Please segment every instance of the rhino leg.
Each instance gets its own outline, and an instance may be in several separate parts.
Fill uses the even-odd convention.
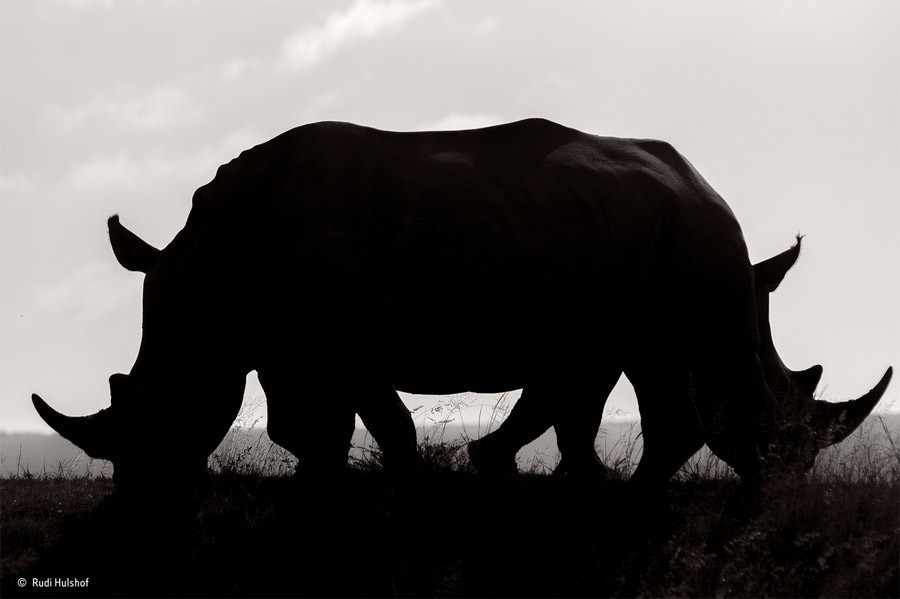
[[[705,442],[715,454],[731,466],[741,478],[749,481],[758,480],[763,473],[764,458],[775,435],[776,404],[766,383],[760,361],[754,353],[702,365],[692,372],[693,383],[697,391],[697,407],[703,427]]]
[[[480,472],[508,475],[517,472],[515,456],[522,447],[535,440],[552,425],[556,430],[558,447],[563,457],[556,471],[570,473],[598,473],[604,477],[609,473],[595,452],[595,442],[606,400],[622,371],[618,369],[606,368],[597,372],[595,368],[588,376],[581,374],[574,376],[572,371],[560,373],[556,376],[544,377],[525,386],[522,395],[507,418],[497,430],[469,444],[468,449],[471,462]]]
[[[271,440],[291,452],[299,459],[298,470],[324,472],[339,470],[345,468],[355,424],[354,408],[345,398],[333,397],[334,393],[327,389],[304,384],[302,394],[310,399],[303,401],[296,378],[284,369],[259,369],[258,376],[266,395],[268,419],[268,433]]]
[[[361,385],[350,390],[353,398],[351,402],[368,430],[382,451],[385,468],[396,473],[413,472],[421,467],[422,459],[417,449],[415,426],[408,408],[404,405],[393,386],[389,383],[376,382],[371,384]]]
[[[522,447],[535,440],[553,424],[553,418],[546,400],[546,393],[537,385],[527,385],[509,415],[495,431],[469,443],[467,447],[470,461],[479,473],[492,475],[509,476],[517,473],[516,454]]]
[[[611,472],[602,462],[596,451],[595,445],[601,422],[604,408],[609,395],[623,372],[618,368],[604,368],[579,383],[571,380],[556,392],[565,399],[555,401],[553,425],[557,436],[557,445],[561,455],[561,460],[554,473],[583,474],[608,478]]]
[[[643,441],[643,452],[639,465],[630,480],[632,486],[642,488],[658,488],[664,486],[668,481],[691,456],[702,448],[704,442],[702,428],[691,396],[690,377],[687,370],[679,371],[661,366],[657,368],[643,368],[626,369],[626,373],[635,389],[641,415],[641,434]]]

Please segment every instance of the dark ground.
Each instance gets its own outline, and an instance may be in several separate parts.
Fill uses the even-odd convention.
[[[735,480],[701,479],[673,481],[667,496],[651,500],[632,496],[623,481],[597,482],[529,473],[506,481],[477,476],[442,456],[416,482],[394,482],[376,468],[353,468],[340,478],[328,481],[229,474],[210,475],[184,502],[144,497],[138,506],[113,494],[109,480],[43,478],[2,481],[2,597],[75,596],[219,596],[223,597],[354,596],[854,596],[899,597],[900,487],[897,483],[796,481],[770,491],[754,509],[749,509]],[[87,588],[34,589],[31,581],[66,577],[90,580]],[[26,577],[27,587],[19,588],[18,578]]]

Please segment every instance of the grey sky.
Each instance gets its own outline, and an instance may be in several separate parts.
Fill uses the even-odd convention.
[[[140,277],[119,267],[109,249],[104,220],[113,213],[152,244],[163,247],[185,223],[192,193],[241,150],[304,122],[341,119],[389,129],[458,128],[542,116],[585,131],[606,135],[662,138],[673,143],[724,196],[739,217],[754,261],[788,248],[797,232],[806,234],[802,258],[772,301],[773,331],[782,357],[795,369],[822,362],[824,397],[841,399],[867,391],[889,364],[900,365],[900,8],[896,1],[800,2],[453,2],[436,0],[211,2],[68,0],[37,2],[0,0],[0,403],[4,430],[46,430],[30,406],[29,393],[38,392],[65,412],[85,413],[108,405],[108,375],[129,370],[140,340]],[[625,386],[619,386],[610,407],[635,410]],[[882,405],[899,396],[894,384]]]

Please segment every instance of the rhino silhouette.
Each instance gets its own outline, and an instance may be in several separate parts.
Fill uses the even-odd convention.
[[[774,346],[769,321],[769,293],[775,290],[800,253],[800,236],[795,247],[754,266],[758,328],[761,342],[758,352],[767,384],[776,402],[774,409],[761,412],[762,419],[744,421],[747,426],[745,432],[757,445],[758,455],[742,461],[740,439],[732,437],[740,428],[740,423],[729,422],[728,403],[697,391],[692,372],[658,350],[652,329],[623,359],[622,371],[609,367],[607,384],[610,390],[623,371],[636,389],[641,418],[643,453],[631,482],[637,485],[658,485],[667,481],[704,443],[744,476],[756,479],[763,474],[767,461],[776,468],[802,470],[810,468],[818,451],[847,438],[875,407],[886,388],[892,373],[890,368],[876,387],[858,400],[832,403],[812,399],[823,370],[819,364],[797,372],[784,365]],[[471,460],[482,471],[508,475],[516,471],[515,453],[553,424],[563,458],[555,473],[585,472],[604,477],[610,475],[594,449],[606,396],[585,396],[583,405],[544,402],[525,392],[510,415],[495,432],[467,444]],[[647,321],[655,331],[659,323]]]
[[[516,450],[552,425],[557,429],[564,470],[596,469],[593,443],[606,397],[623,370],[637,389],[647,448],[636,479],[665,480],[703,442],[746,477],[757,477],[771,466],[805,464],[818,449],[845,436],[871,411],[889,383],[890,368],[872,391],[854,402],[831,404],[811,399],[821,368],[794,373],[784,366],[771,344],[767,298],[796,258],[799,247],[752,267],[739,225],[726,203],[682,156],[665,142],[592,136],[542,119],[530,120],[470,131],[399,133],[334,122],[303,125],[242,153],[195,192],[186,225],[162,251],[148,245],[111,216],[108,227],[114,253],[124,268],[145,273],[143,338],[131,373],[110,376],[111,406],[89,417],[64,417],[35,395],[34,406],[49,425],[94,457],[113,460],[117,485],[140,481],[165,467],[165,476],[196,474],[227,431],[240,406],[246,373],[256,369],[267,397],[270,437],[298,456],[304,468],[330,470],[344,465],[357,412],[383,450],[386,466],[402,472],[419,464],[413,423],[395,390],[417,393],[494,392],[524,388],[522,399],[498,431],[470,448],[475,464],[486,470],[509,467]]]

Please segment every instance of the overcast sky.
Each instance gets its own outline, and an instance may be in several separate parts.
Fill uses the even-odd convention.
[[[0,427],[6,430],[47,430],[31,408],[30,393],[38,392],[64,412],[89,413],[109,404],[108,375],[130,370],[141,337],[140,276],[118,266],[109,247],[104,221],[112,213],[152,244],[163,247],[185,223],[193,191],[240,151],[302,123],[340,119],[397,130],[472,127],[538,116],[601,135],[662,138],[674,144],[727,200],[741,221],[752,259],[757,262],[789,247],[798,231],[806,234],[803,255],[771,302],[775,342],[786,363],[797,370],[820,362],[826,369],[820,390],[827,399],[844,399],[868,391],[889,364],[900,365],[900,4],[896,0],[831,2],[491,2],[422,0],[217,2],[82,0],[28,1],[0,0]],[[635,404],[626,385],[619,385],[609,408],[634,413]],[[900,396],[896,381],[881,406]],[[424,400],[406,396],[411,408]]]

